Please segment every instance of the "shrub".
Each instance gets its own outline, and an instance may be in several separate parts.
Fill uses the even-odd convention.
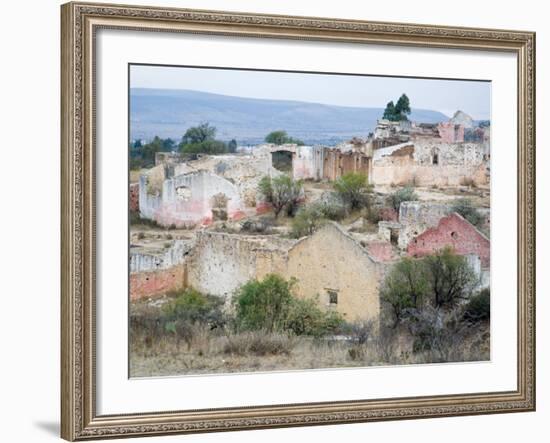
[[[300,209],[292,221],[290,237],[299,238],[312,234],[326,222],[323,214],[318,205],[313,205]]]
[[[343,175],[336,180],[333,185],[335,190],[343,200],[352,210],[369,206],[370,202],[369,195],[372,192],[373,186],[368,184],[367,175],[359,173],[350,172]]]
[[[478,322],[482,321],[489,320],[490,316],[490,291],[487,287],[478,293],[470,297],[469,301],[465,306],[464,310],[463,319],[472,322]]]
[[[388,203],[395,211],[399,212],[400,206],[402,202],[410,201],[414,201],[418,199],[417,195],[412,187],[406,187],[398,190],[389,195],[388,199]]]
[[[297,208],[303,193],[303,182],[300,180],[294,180],[287,175],[281,175],[273,179],[267,176],[261,178],[258,189],[264,200],[273,206],[276,218],[284,208],[289,216],[293,216]]]
[[[226,319],[222,312],[223,302],[220,298],[212,296],[207,296],[192,288],[188,288],[178,295],[163,307],[162,311],[164,319],[172,325],[168,327],[173,329],[180,324],[186,323],[189,324],[199,323],[209,325],[212,329],[218,327],[224,326]]]
[[[318,209],[324,218],[335,221],[339,221],[346,217],[347,213],[345,204],[337,200],[328,201],[320,202],[316,203]]]
[[[428,352],[430,356],[428,360],[434,362],[447,362],[452,360],[452,355],[460,352],[460,346],[463,342],[468,329],[468,324],[461,321],[461,317],[456,310],[447,311],[434,306],[426,306],[422,309],[411,309],[407,316],[407,324],[411,333],[414,338],[413,349],[414,352]]]
[[[473,205],[469,199],[459,199],[452,205],[452,211],[456,212],[459,214],[475,226],[480,227],[485,219]]]
[[[292,300],[285,324],[285,328],[296,335],[306,335],[319,337],[335,333],[343,324],[343,319],[340,314],[334,311],[322,311],[317,305],[318,301],[310,299],[295,299]]]
[[[264,330],[268,332],[283,330],[292,299],[291,289],[294,281],[286,281],[280,276],[273,274],[269,274],[262,280],[251,280],[241,287],[237,292],[233,300],[236,316],[236,325],[239,330]]]
[[[227,341],[223,348],[223,352],[227,354],[232,354],[241,356],[254,355],[258,356],[275,355],[289,355],[296,344],[296,340],[286,334],[268,333],[264,331],[249,331],[227,336]]]

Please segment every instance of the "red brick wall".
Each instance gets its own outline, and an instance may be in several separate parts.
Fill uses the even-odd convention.
[[[458,214],[454,213],[441,219],[437,227],[431,228],[415,238],[408,245],[407,252],[410,256],[419,257],[431,254],[447,246],[451,246],[457,254],[463,255],[470,254],[475,254],[479,256],[481,260],[482,267],[488,268],[490,263],[490,241],[484,236],[472,225]]]
[[[130,299],[133,300],[161,295],[169,291],[174,290],[183,289],[186,284],[185,266],[179,265],[168,269],[130,274]]]
[[[137,212],[139,211],[139,183],[132,183],[131,185],[130,183],[129,194],[129,200],[130,211]]]

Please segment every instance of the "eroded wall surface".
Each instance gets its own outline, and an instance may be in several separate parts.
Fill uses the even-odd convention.
[[[442,218],[436,227],[432,227],[413,239],[407,248],[407,252],[410,256],[419,257],[435,253],[447,246],[452,247],[455,252],[460,255],[464,255],[473,254],[479,256],[482,268],[487,269],[490,265],[490,241],[470,223],[457,213],[453,213],[448,216]]]
[[[318,299],[320,306],[326,309],[334,309],[350,321],[372,319],[377,321],[379,317],[380,307],[378,288],[381,276],[379,264],[375,263],[358,243],[334,224],[330,223],[312,235],[301,240],[288,252],[288,266],[286,278],[293,277],[297,279],[296,292],[299,297]],[[338,303],[331,306],[329,292],[336,292]]]

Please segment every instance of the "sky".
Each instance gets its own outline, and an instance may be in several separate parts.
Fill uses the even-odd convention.
[[[240,97],[270,99],[292,100],[344,106],[365,107],[384,107],[391,99],[395,103],[402,93],[406,93],[410,100],[411,108],[437,110],[450,117],[458,110],[464,111],[475,119],[490,119],[490,101],[491,83],[486,81],[428,79],[417,78],[344,75],[340,74],[315,74],[199,68],[155,66],[131,65],[130,88],[186,89]]]

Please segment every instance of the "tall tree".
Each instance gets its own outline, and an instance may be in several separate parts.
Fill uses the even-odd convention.
[[[395,113],[399,120],[408,120],[407,115],[411,114],[410,102],[408,97],[406,94],[402,94],[398,100],[395,106]]]
[[[395,105],[393,101],[390,101],[386,106],[385,111],[384,109],[383,119],[394,121],[395,117]]]

